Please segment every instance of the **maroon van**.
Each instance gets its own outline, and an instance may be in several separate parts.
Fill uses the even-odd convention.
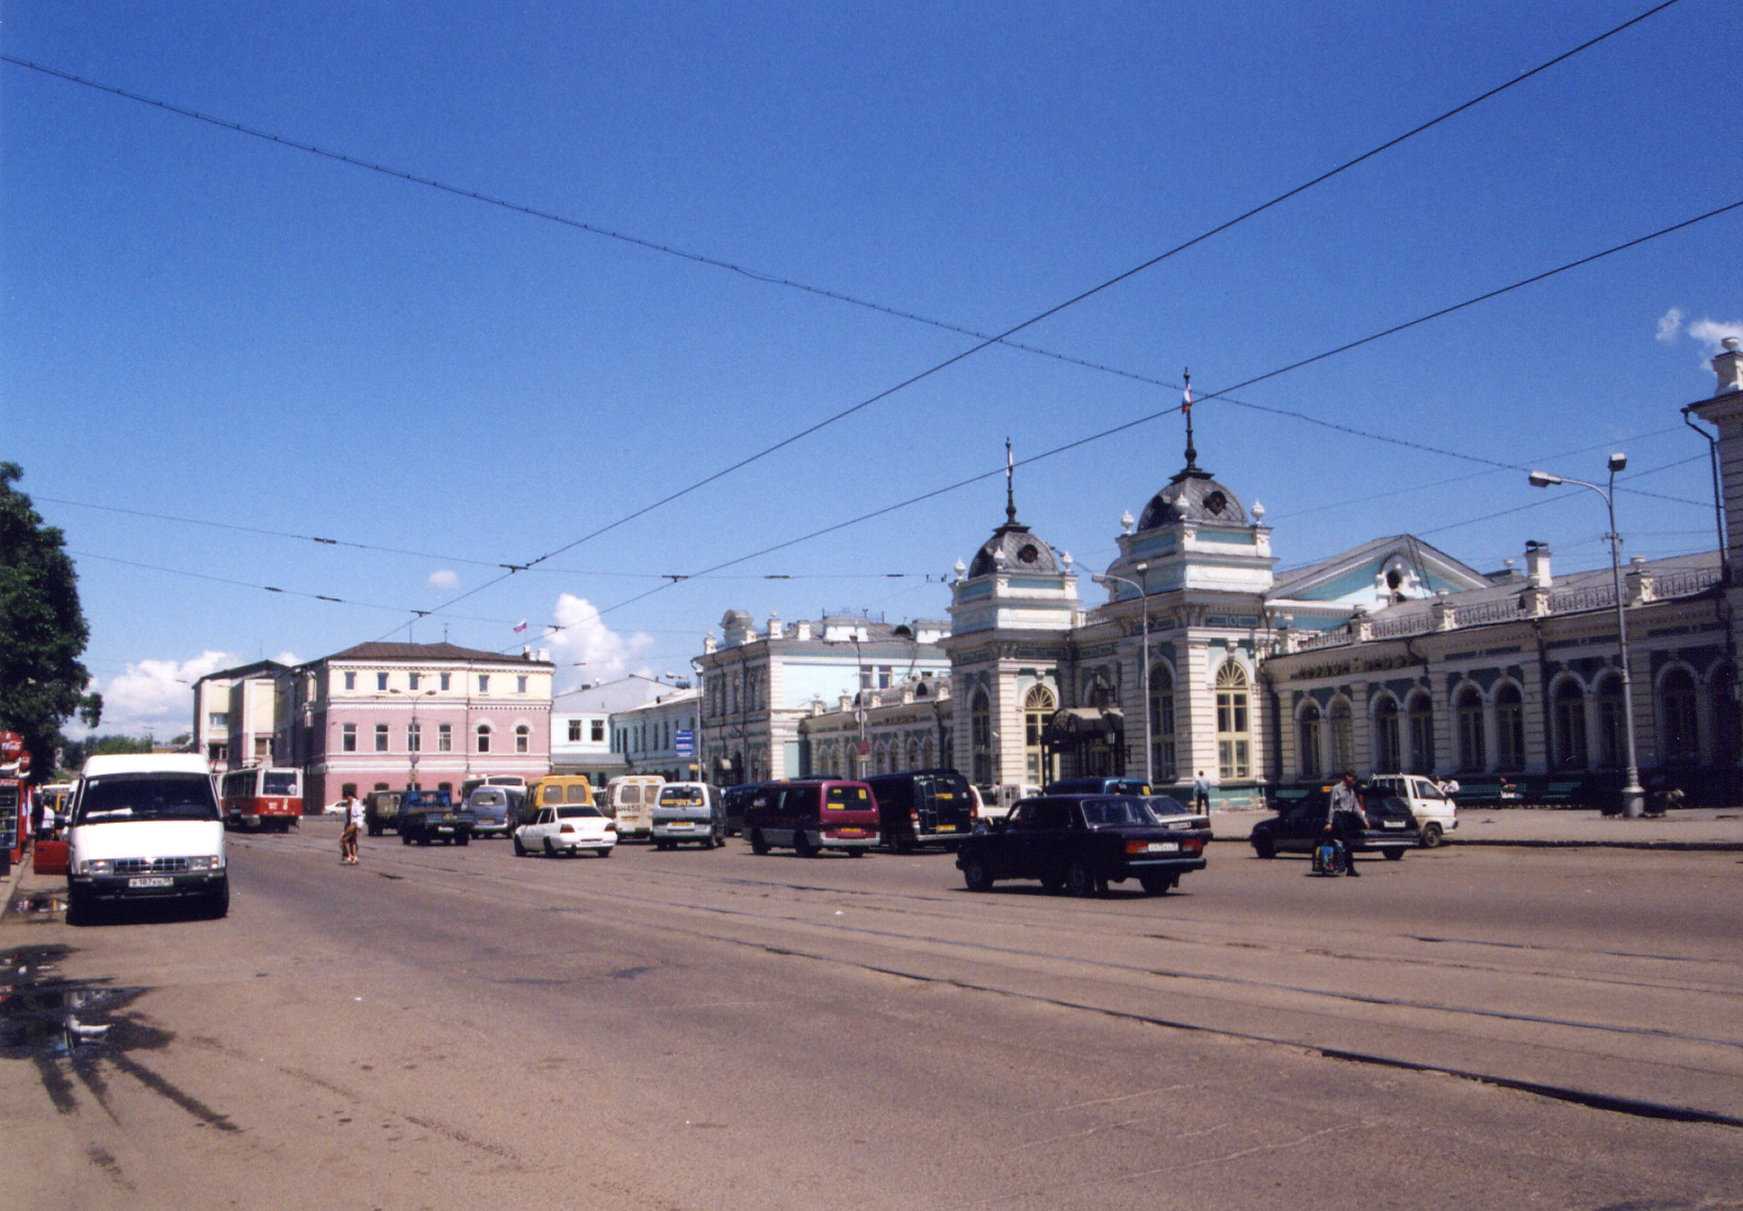
[[[809,779],[766,783],[758,787],[745,811],[744,830],[755,853],[765,854],[774,846],[793,847],[800,857],[811,857],[826,849],[838,849],[857,857],[879,844],[879,808],[872,788],[866,782],[829,779]]]

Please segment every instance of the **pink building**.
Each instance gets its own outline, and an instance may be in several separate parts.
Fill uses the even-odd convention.
[[[411,784],[457,791],[466,778],[517,774],[530,781],[550,771],[550,719],[554,668],[544,652],[510,656],[446,644],[363,643],[294,670],[293,709],[297,721],[293,762],[304,766],[305,801],[313,811],[348,791],[362,795],[378,789],[400,790]]]

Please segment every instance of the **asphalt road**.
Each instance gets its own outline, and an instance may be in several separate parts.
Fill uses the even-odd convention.
[[[513,1203],[607,1208],[1038,1207],[1743,1207],[1743,865],[1734,854],[1442,850],[1364,866],[1361,881],[1312,878],[1304,859],[1257,860],[1243,846],[1213,846],[1211,866],[1168,896],[1070,900],[1021,885],[975,896],[944,856],[756,857],[738,840],[715,852],[623,846],[612,859],[516,859],[501,840],[427,849],[366,837],[360,868],[337,863],[336,824],[311,820],[297,836],[232,838],[234,907],[223,922],[164,916],[75,930],[52,918],[1,924],[0,1119],[11,1162],[0,1175],[0,1201],[13,1207],[447,1207]]]

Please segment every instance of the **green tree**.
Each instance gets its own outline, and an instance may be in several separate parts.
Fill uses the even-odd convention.
[[[20,732],[33,760],[32,777],[40,781],[52,776],[53,757],[61,723],[77,714],[91,728],[101,719],[101,695],[86,692],[91,677],[79,660],[90,636],[78,599],[76,570],[65,551],[61,530],[45,525],[27,496],[13,488],[23,473],[18,464],[0,461],[0,729]]]

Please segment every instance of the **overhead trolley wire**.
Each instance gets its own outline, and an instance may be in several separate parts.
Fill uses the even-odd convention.
[[[504,564],[504,573],[438,606],[438,611],[476,595],[528,569],[677,500],[883,400],[1108,289],[1340,175],[1517,86],[1669,8],[1679,0],[1664,0],[1639,14],[1379,144],[1136,265],[965,349],[954,355],[653,502],[523,564]],[[12,55],[0,55],[0,61],[231,131],[483,203],[776,284],[924,322],[923,318],[773,275],[762,274],[737,265],[445,183],[206,114]]]
[[[1623,242],[1409,320],[1245,380],[1195,400],[1194,407],[1222,396],[1225,391],[1239,390],[1313,364],[1548,279],[1742,208],[1743,198]],[[724,569],[916,505],[1006,473],[1010,467],[1000,466],[784,541],[714,565],[692,574],[692,579],[709,576]],[[1014,462],[1016,467],[1034,464],[1178,412],[1179,405],[1170,406],[1072,440]],[[1619,489],[1643,496],[1709,509],[1711,502],[1634,489]],[[1504,470],[1529,470],[1524,464],[1508,463],[1482,456],[1460,453],[1455,456]],[[671,587],[667,584],[654,587],[599,611],[604,615]],[[1625,477],[1631,479],[1679,464],[1674,463]],[[1421,537],[1453,526],[1445,526],[1421,532]],[[1492,515],[1499,516],[1520,510],[1511,509]],[[1680,461],[1693,461],[1703,455]]]

